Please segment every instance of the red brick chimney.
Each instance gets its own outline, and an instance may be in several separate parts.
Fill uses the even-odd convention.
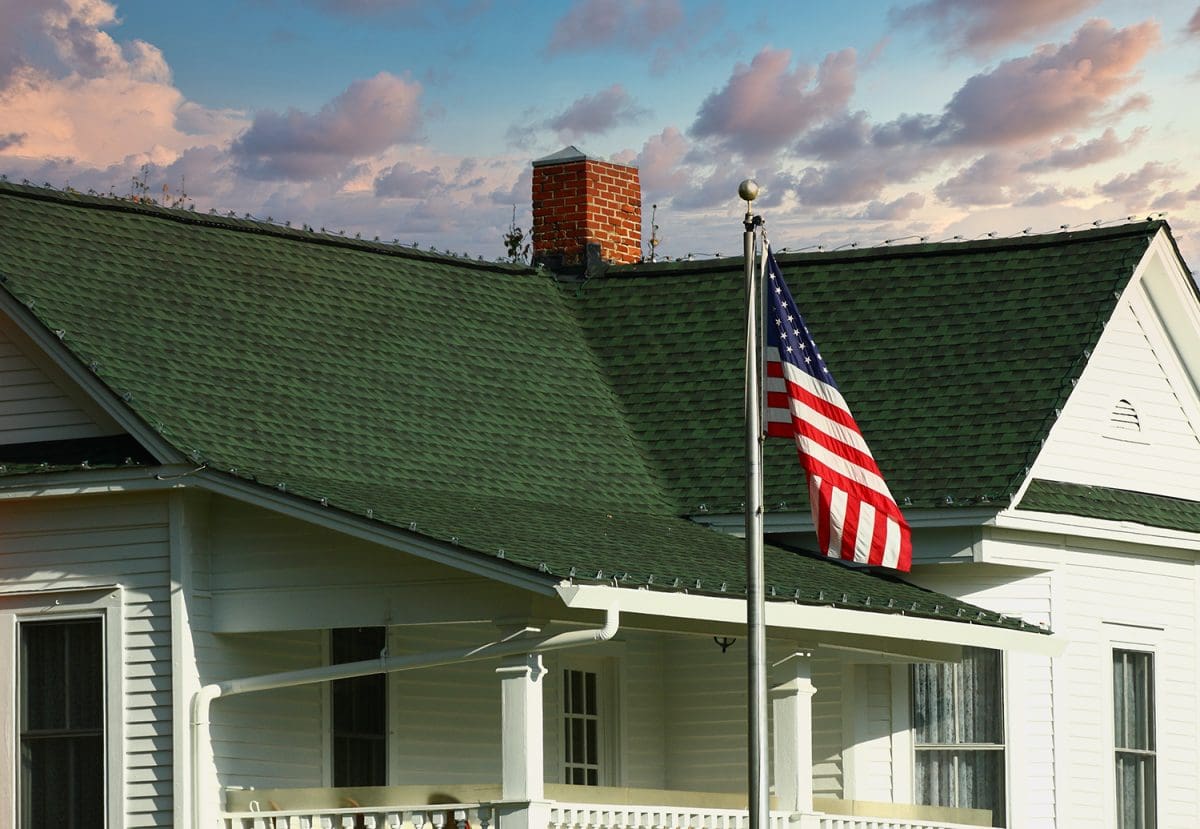
[[[599,261],[618,264],[641,261],[641,195],[638,168],[589,158],[576,147],[569,146],[558,152],[532,162],[533,261],[555,270],[587,269]]]

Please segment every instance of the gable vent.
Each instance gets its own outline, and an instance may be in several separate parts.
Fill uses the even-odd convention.
[[[1141,424],[1136,409],[1127,399],[1121,399],[1116,402],[1110,415],[1109,427],[1114,430],[1137,433],[1141,432]]]

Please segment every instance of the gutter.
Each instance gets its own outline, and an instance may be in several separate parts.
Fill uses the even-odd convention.
[[[612,639],[618,631],[620,623],[620,607],[614,602],[605,608],[605,622],[601,628],[567,632],[538,638],[536,628],[525,628],[513,637],[472,647],[367,660],[228,680],[203,686],[193,697],[191,709],[192,816],[192,827],[206,829],[218,825],[217,817],[208,813],[218,794],[214,779],[208,779],[200,770],[201,739],[207,735],[211,705],[215,699],[234,695],[356,677],[476,661],[527,653],[538,653],[599,643]]]

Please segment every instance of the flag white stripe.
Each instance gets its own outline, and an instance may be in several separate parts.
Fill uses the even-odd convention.
[[[823,551],[836,557],[840,554],[836,552],[839,548],[842,536],[842,532],[845,522],[845,515],[848,498],[848,493],[840,488],[834,487],[831,492],[829,521],[830,525],[829,544],[835,552]]]
[[[854,549],[854,561],[860,563],[869,563],[876,521],[876,511],[872,504],[861,502],[858,510],[860,510]]]
[[[834,420],[830,419],[815,409],[801,401],[791,397],[791,413],[794,417],[807,423],[819,431],[840,442],[853,447],[868,456],[872,456],[870,450],[860,432]]]
[[[891,493],[882,477],[848,460],[843,456],[829,450],[820,444],[798,433],[795,439],[806,455],[846,477],[892,500]]]
[[[786,380],[831,403],[841,409],[849,412],[849,407],[837,388],[821,381],[788,362],[778,360],[778,349],[770,349],[775,352],[774,361],[778,361],[782,367]],[[782,389],[776,390],[786,390],[786,385]],[[768,361],[772,361],[769,354]]]
[[[901,530],[899,525],[895,520],[888,518],[886,524],[886,533],[881,565],[894,569],[897,568],[899,562]]]

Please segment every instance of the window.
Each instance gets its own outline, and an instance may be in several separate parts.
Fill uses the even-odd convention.
[[[386,678],[384,673],[332,681],[331,705],[333,769],[332,782],[334,786],[381,786],[386,784]],[[386,628],[382,627],[335,629],[331,631],[331,663],[340,664],[378,658],[385,648]]]
[[[567,667],[562,671],[563,757],[564,782],[577,785],[597,786],[607,782],[606,775],[607,752],[605,745],[604,700],[605,683],[599,672]]]
[[[916,664],[912,671],[916,798],[920,804],[992,810],[993,826],[1005,826],[1005,768],[1002,661],[998,651],[967,647],[963,649],[963,660],[953,664]]]
[[[100,617],[57,621],[20,622],[18,629],[19,645],[18,725],[20,758],[18,776],[19,802],[18,812],[20,829],[99,829],[105,825],[104,646],[103,623]]]
[[[1115,649],[1113,655],[1114,740],[1115,748],[1117,823],[1118,829],[1153,829],[1156,825],[1156,763],[1154,679],[1153,653]]]

